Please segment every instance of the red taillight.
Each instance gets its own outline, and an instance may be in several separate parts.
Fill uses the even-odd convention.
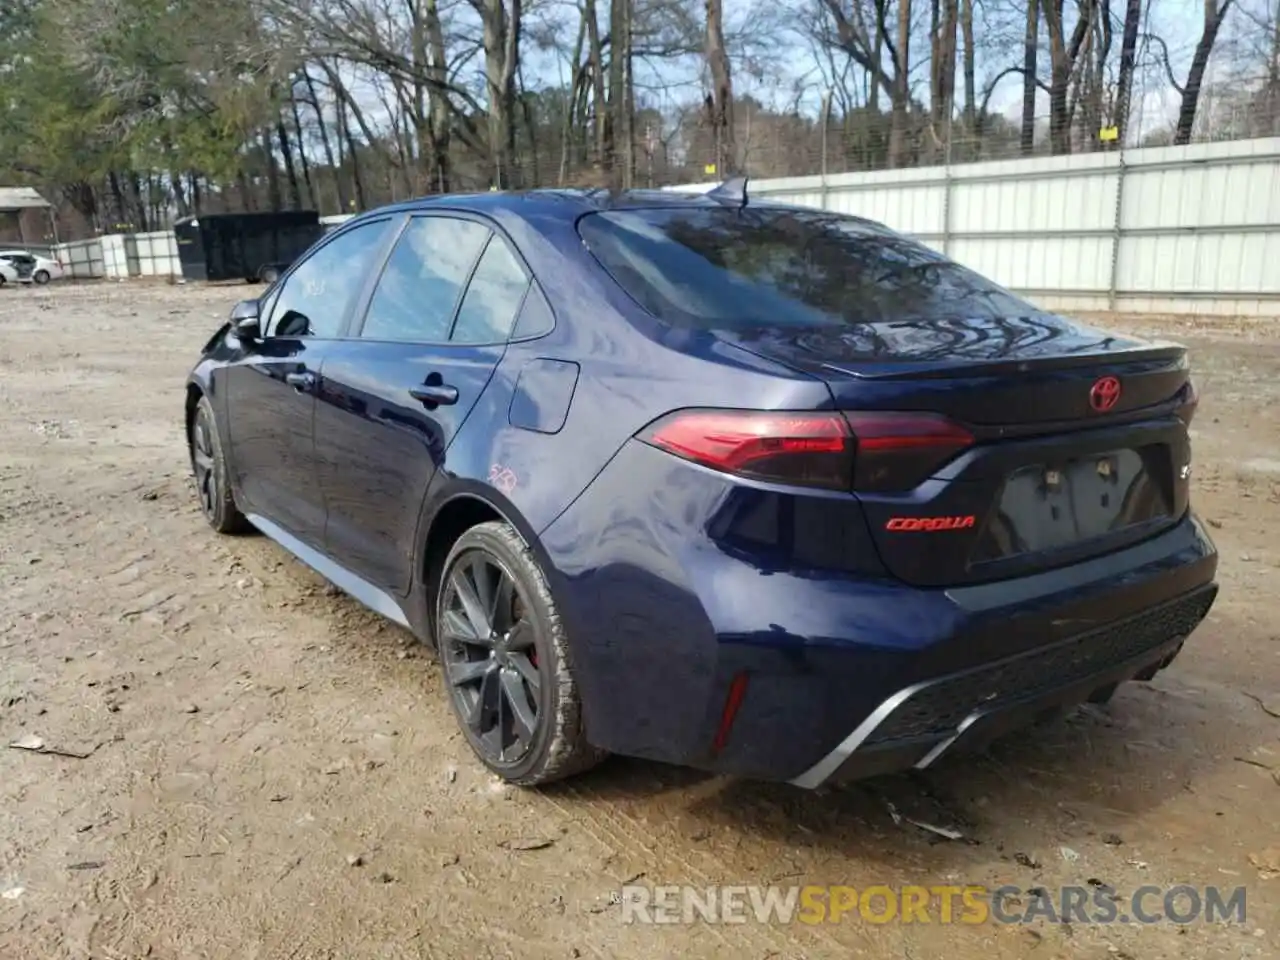
[[[1199,401],[1199,392],[1193,380],[1188,379],[1181,392],[1180,402],[1175,412],[1178,417],[1185,425],[1189,426],[1197,410]]]
[[[967,430],[943,417],[927,413],[777,412],[731,410],[684,410],[665,416],[640,434],[641,439],[675,455],[718,470],[763,480],[842,490],[886,491],[910,489],[974,440]]]
[[[912,488],[964,449],[972,445],[973,437],[967,429],[938,414],[912,412],[848,412],[846,416],[857,439],[857,452],[854,485],[856,490],[887,492]]]
[[[687,410],[664,417],[641,434],[642,439],[673,454],[718,470],[778,482],[849,490],[852,477],[853,444],[847,423],[839,413],[788,413],[724,410]]]

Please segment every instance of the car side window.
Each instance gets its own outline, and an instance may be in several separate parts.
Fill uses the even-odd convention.
[[[413,218],[398,240],[372,296],[361,333],[366,339],[442,342],[448,339],[459,297],[474,263],[490,233],[488,228],[474,221],[448,217],[429,216]]]
[[[490,241],[477,265],[463,300],[449,341],[459,343],[483,343],[506,342],[530,282],[529,277],[508,244],[496,234]]]
[[[276,297],[267,331],[268,337],[299,337],[332,338],[340,332],[349,309],[368,278],[385,237],[388,221],[382,220],[359,225],[341,234],[317,250],[286,277]]]
[[[532,283],[520,310],[511,339],[516,340],[528,339],[544,335],[554,328],[554,316],[545,296],[536,283]]]

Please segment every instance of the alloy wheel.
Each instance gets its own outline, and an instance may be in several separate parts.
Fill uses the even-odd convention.
[[[191,444],[191,456],[197,491],[202,510],[208,518],[215,517],[219,494],[218,483],[212,436],[205,413],[201,411],[197,416],[193,426]]]
[[[540,725],[540,695],[543,683],[528,606],[514,577],[497,559],[479,549],[462,554],[450,570],[440,603],[440,651],[450,692],[471,740],[487,761],[500,767],[518,763],[530,751]]]

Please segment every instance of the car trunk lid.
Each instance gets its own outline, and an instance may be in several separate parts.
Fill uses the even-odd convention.
[[[823,379],[860,440],[859,458],[873,455],[865,424],[878,431],[888,411],[944,417],[972,438],[972,443],[946,449],[922,471],[878,475],[862,470],[858,493],[884,564],[899,578],[921,586],[945,586],[1023,575],[1119,549],[1167,527],[1186,511],[1190,453],[1186,425],[1193,407],[1184,347],[1113,335],[1049,314],[1015,317],[866,324],[841,328],[716,334],[742,348]]]

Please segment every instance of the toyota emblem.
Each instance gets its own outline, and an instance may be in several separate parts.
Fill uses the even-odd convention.
[[[1112,409],[1118,402],[1122,393],[1120,381],[1115,376],[1106,376],[1096,381],[1091,388],[1089,394],[1090,405],[1095,412],[1103,413]]]

